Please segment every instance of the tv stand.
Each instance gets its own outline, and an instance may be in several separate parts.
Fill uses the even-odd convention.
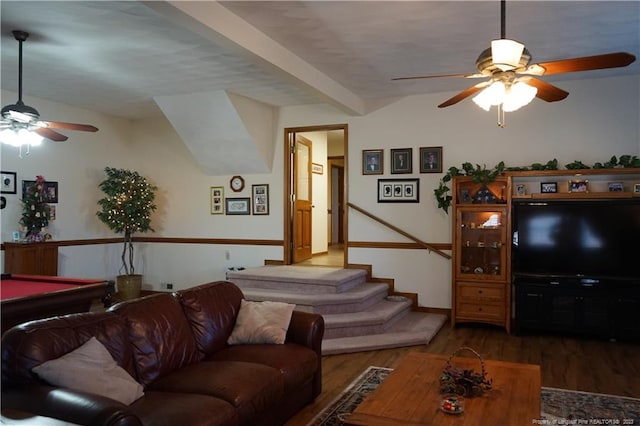
[[[564,277],[537,275],[515,274],[513,283],[515,291],[515,328],[517,335],[529,331],[540,331],[583,335],[616,340],[640,340],[640,328],[637,324],[640,307],[640,280],[621,280],[612,278]]]

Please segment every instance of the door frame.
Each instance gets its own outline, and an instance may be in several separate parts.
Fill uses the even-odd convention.
[[[332,125],[322,125],[284,128],[284,195],[283,199],[284,205],[283,213],[284,231],[283,264],[290,265],[293,261],[293,231],[294,221],[293,196],[292,192],[293,188],[293,172],[291,164],[292,146],[290,141],[295,141],[295,135],[298,133],[320,131],[343,130],[344,159],[344,178],[345,182],[343,190],[343,195],[345,206],[348,202],[348,124],[334,124]],[[344,253],[343,267],[348,266],[348,216],[346,206],[344,212],[344,225],[343,229]]]

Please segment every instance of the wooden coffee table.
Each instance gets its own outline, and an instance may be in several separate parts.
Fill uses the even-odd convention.
[[[541,374],[539,365],[522,364],[498,361],[485,360],[488,378],[493,379],[493,388],[478,398],[465,398],[465,408],[463,414],[446,414],[439,409],[440,396],[439,387],[439,380],[449,356],[413,352],[408,354],[376,390],[368,396],[346,420],[347,425],[387,426],[394,425],[474,425],[483,426],[488,424],[517,426],[533,424],[532,419],[540,419],[541,407]],[[479,358],[455,357],[452,361],[452,365],[473,369],[477,372],[481,371]]]

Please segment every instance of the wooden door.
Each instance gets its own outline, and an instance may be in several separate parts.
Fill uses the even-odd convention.
[[[311,172],[312,154],[312,145],[311,141],[296,134],[294,153],[294,174],[293,179],[294,185],[293,192],[294,196],[293,239],[293,263],[301,262],[312,257],[312,176]]]

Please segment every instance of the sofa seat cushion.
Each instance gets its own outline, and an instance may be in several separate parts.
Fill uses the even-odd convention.
[[[145,426],[173,426],[178,425],[201,426],[233,426],[240,425],[237,410],[229,403],[221,399],[208,395],[147,391],[144,396],[128,407],[137,415]]]
[[[319,361],[316,353],[307,347],[292,343],[286,343],[281,345],[242,345],[230,346],[214,354],[206,359],[216,361],[240,361],[266,365],[274,368],[280,371],[284,378],[285,382],[285,392],[295,391],[310,381],[313,377],[317,370]]]
[[[237,408],[241,423],[245,422],[277,404],[284,397],[284,378],[277,369],[261,364],[233,361],[203,361],[185,367],[163,377],[148,386],[147,390],[208,395],[225,400]]]

